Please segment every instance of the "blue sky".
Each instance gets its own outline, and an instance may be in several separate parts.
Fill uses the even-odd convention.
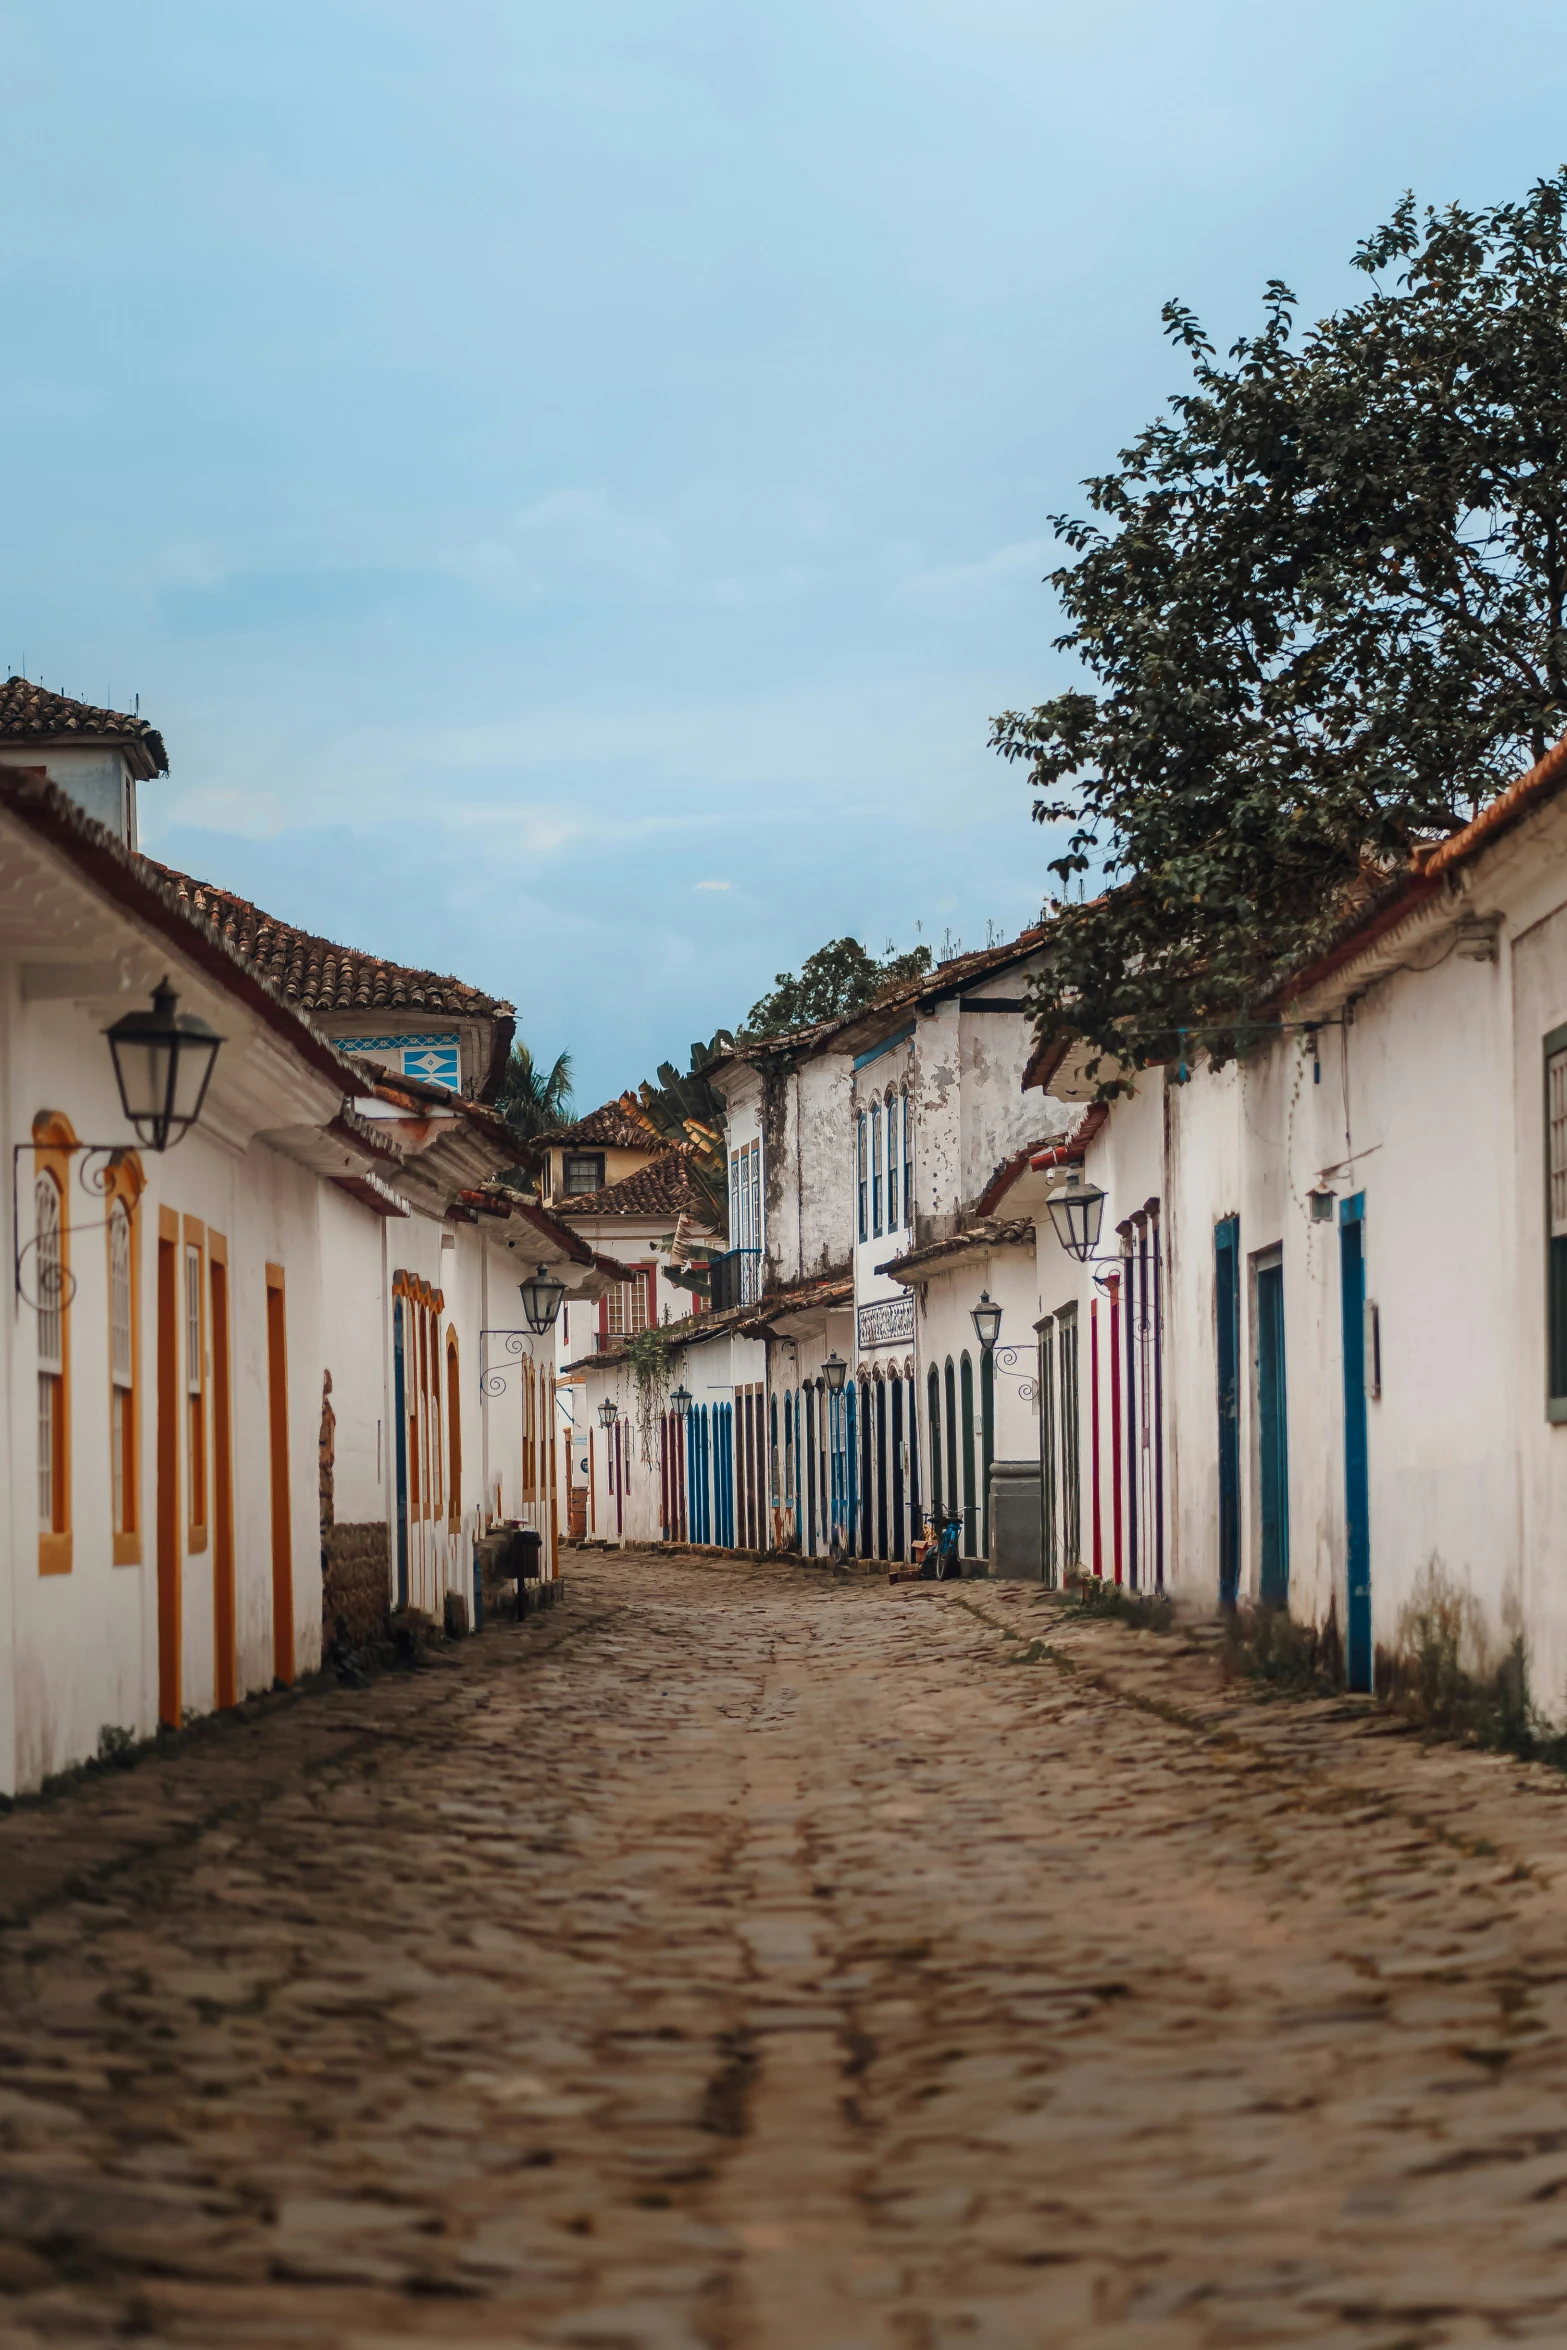
[[[88,699],[140,704],[166,732],[173,775],[143,792],[144,846],[325,934],[509,994],[537,1051],[573,1048],[584,1108],[729,1022],[825,937],[978,942],[1031,920],[1049,884],[1025,786],[986,751],[989,715],[1054,690],[1049,519],[1180,382],[1157,312],[1178,293],[1225,339],[1255,320],[1262,281],[1282,275],[1314,311],[1353,292],[1347,254],[1401,192],[1486,202],[1567,160],[1567,47],[1559,9],[1517,0],[1322,0],[1312,7],[1061,0],[607,0],[568,9],[515,0],[0,0],[7,138],[0,419],[8,461],[0,662]]]

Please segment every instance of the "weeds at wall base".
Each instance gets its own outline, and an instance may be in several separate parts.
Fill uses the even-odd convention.
[[[1375,1705],[1433,1741],[1449,1741],[1567,1770],[1567,1735],[1544,1720],[1532,1698],[1525,1641],[1516,1637],[1499,1663],[1481,1672],[1464,1666],[1463,1651],[1470,1630],[1466,1603],[1430,1581],[1401,1621],[1397,1648],[1378,1647],[1374,1663]],[[1300,1624],[1281,1608],[1240,1606],[1227,1617],[1223,1676],[1258,1681],[1280,1696],[1332,1697],[1345,1694],[1344,1650],[1334,1603],[1322,1627]]]
[[[1141,1592],[1089,1574],[1070,1579],[1066,1587],[1069,1601],[1079,1612],[1093,1617],[1119,1619],[1131,1628],[1166,1632],[1174,1625],[1175,1614],[1172,1602],[1163,1594]]]

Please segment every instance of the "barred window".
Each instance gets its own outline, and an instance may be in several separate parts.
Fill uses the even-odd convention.
[[[1559,1030],[1546,1040],[1547,1218],[1547,1335],[1548,1407],[1553,1418],[1567,1418],[1567,1043]]]
[[[37,1454],[38,1522],[41,1533],[60,1532],[64,1526],[64,1437],[63,1414],[64,1274],[61,1244],[60,1192],[52,1176],[43,1173],[36,1178],[34,1195],[37,1314]]]

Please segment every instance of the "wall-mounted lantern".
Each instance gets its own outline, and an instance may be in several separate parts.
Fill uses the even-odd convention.
[[[598,1407],[597,1416],[601,1426],[607,1432],[615,1425],[619,1415],[616,1401],[607,1395]]]
[[[670,1394],[669,1403],[677,1418],[683,1421],[687,1419],[692,1408],[693,1398],[690,1392],[683,1383]]]
[[[544,1336],[554,1327],[565,1292],[564,1284],[550,1274],[545,1266],[541,1265],[533,1276],[519,1284],[525,1318],[531,1333]]]
[[[1079,1262],[1088,1262],[1093,1256],[1098,1244],[1106,1195],[1099,1187],[1084,1183],[1079,1169],[1073,1166],[1063,1188],[1050,1196],[1046,1203],[1059,1241],[1065,1251]]]
[[[999,1334],[1003,1309],[989,1299],[988,1291],[982,1291],[980,1303],[972,1310],[971,1317],[982,1351],[988,1354],[994,1350]]]
[[[839,1395],[844,1391],[849,1364],[834,1350],[825,1360],[822,1367],[829,1393]]]
[[[106,1029],[124,1113],[144,1145],[159,1153],[181,1140],[199,1117],[219,1048],[224,1040],[196,1015],[177,1015],[178,998],[165,977],[154,991],[150,1009],[126,1014]]]

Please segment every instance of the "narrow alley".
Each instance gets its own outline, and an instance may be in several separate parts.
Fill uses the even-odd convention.
[[[572,1560],[560,1606],[357,1691],[292,1696],[190,1734],[177,1752],[19,1806],[0,1822],[0,2323],[2,2350],[121,2341],[189,2345],[583,2344],[613,2350],[1026,2350],[1088,2342],[1123,2350],[1294,2343],[1371,2349],[1561,2338],[1567,2177],[1567,1785],[1549,1773],[1400,1736],[1356,1704],[1269,1704],[1221,1682],[1212,1640],[1083,1617],[1036,1586],[915,1586],[631,1553]]]

